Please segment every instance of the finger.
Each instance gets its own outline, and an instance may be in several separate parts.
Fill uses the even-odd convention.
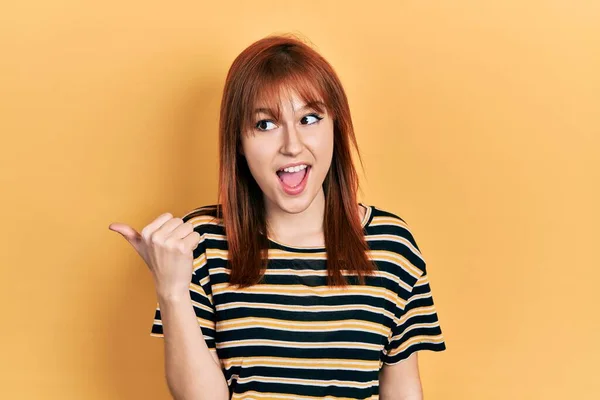
[[[173,219],[166,224],[160,229],[165,229],[165,231],[169,230],[171,224],[176,227],[166,236],[172,237],[176,239],[181,239],[185,237],[189,234],[195,230],[191,222],[179,223],[178,219]]]
[[[111,230],[119,233],[129,242],[137,249],[137,243],[141,240],[141,235],[135,229],[130,226],[126,224],[120,223],[111,223],[108,228]]]
[[[173,218],[173,215],[170,213],[164,213],[156,218],[156,219],[142,229],[141,235],[144,240],[148,241],[154,232],[161,228],[165,223]]]
[[[184,243],[186,248],[193,252],[197,247],[201,240],[201,236],[198,232],[194,231],[182,239]]]

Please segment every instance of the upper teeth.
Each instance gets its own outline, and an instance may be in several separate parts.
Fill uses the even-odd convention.
[[[284,168],[283,171],[288,172],[298,172],[308,167],[306,166],[308,165],[296,165],[298,166]]]

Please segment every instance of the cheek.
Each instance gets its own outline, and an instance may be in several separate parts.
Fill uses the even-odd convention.
[[[250,139],[245,141],[242,146],[248,166],[255,179],[258,177],[267,173],[269,169],[272,156],[271,150],[267,143],[263,143],[259,140],[254,140]]]
[[[328,127],[328,128],[321,131],[314,135],[311,145],[311,148],[314,149],[316,155],[320,160],[321,162],[330,160],[332,156],[333,152],[334,144],[334,136],[332,127]]]

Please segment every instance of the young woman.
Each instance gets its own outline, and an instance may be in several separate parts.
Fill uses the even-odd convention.
[[[253,43],[236,58],[227,76],[221,106],[219,137],[220,159],[218,203],[195,208],[179,219],[166,212],[139,232],[124,224],[112,224],[109,228],[122,234],[137,250],[151,269],[159,299],[150,335],[165,338],[165,363],[167,382],[173,396],[179,399],[378,399],[422,399],[416,352],[420,350],[443,351],[445,345],[430,290],[425,261],[405,221],[395,214],[372,205],[357,202],[358,178],[351,156],[351,144],[358,151],[346,95],[337,76],[328,62],[309,46],[294,37],[271,36]]]

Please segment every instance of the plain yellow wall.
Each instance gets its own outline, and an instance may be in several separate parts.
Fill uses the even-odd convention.
[[[141,259],[120,235],[107,229],[110,222],[126,222],[140,229],[164,211],[176,214],[216,201],[218,108],[225,75],[234,57],[253,41],[272,33],[295,32],[310,40],[337,70],[347,91],[366,168],[361,195],[362,200],[399,214],[410,224],[428,263],[434,296],[448,349],[442,353],[420,352],[421,372],[426,399],[600,399],[600,384],[597,375],[600,356],[598,311],[600,198],[600,4],[596,1],[334,1],[96,2],[28,0],[4,4],[0,13],[0,133],[1,232],[0,399],[168,399],[163,373],[163,341],[149,336],[155,305],[153,282]]]

